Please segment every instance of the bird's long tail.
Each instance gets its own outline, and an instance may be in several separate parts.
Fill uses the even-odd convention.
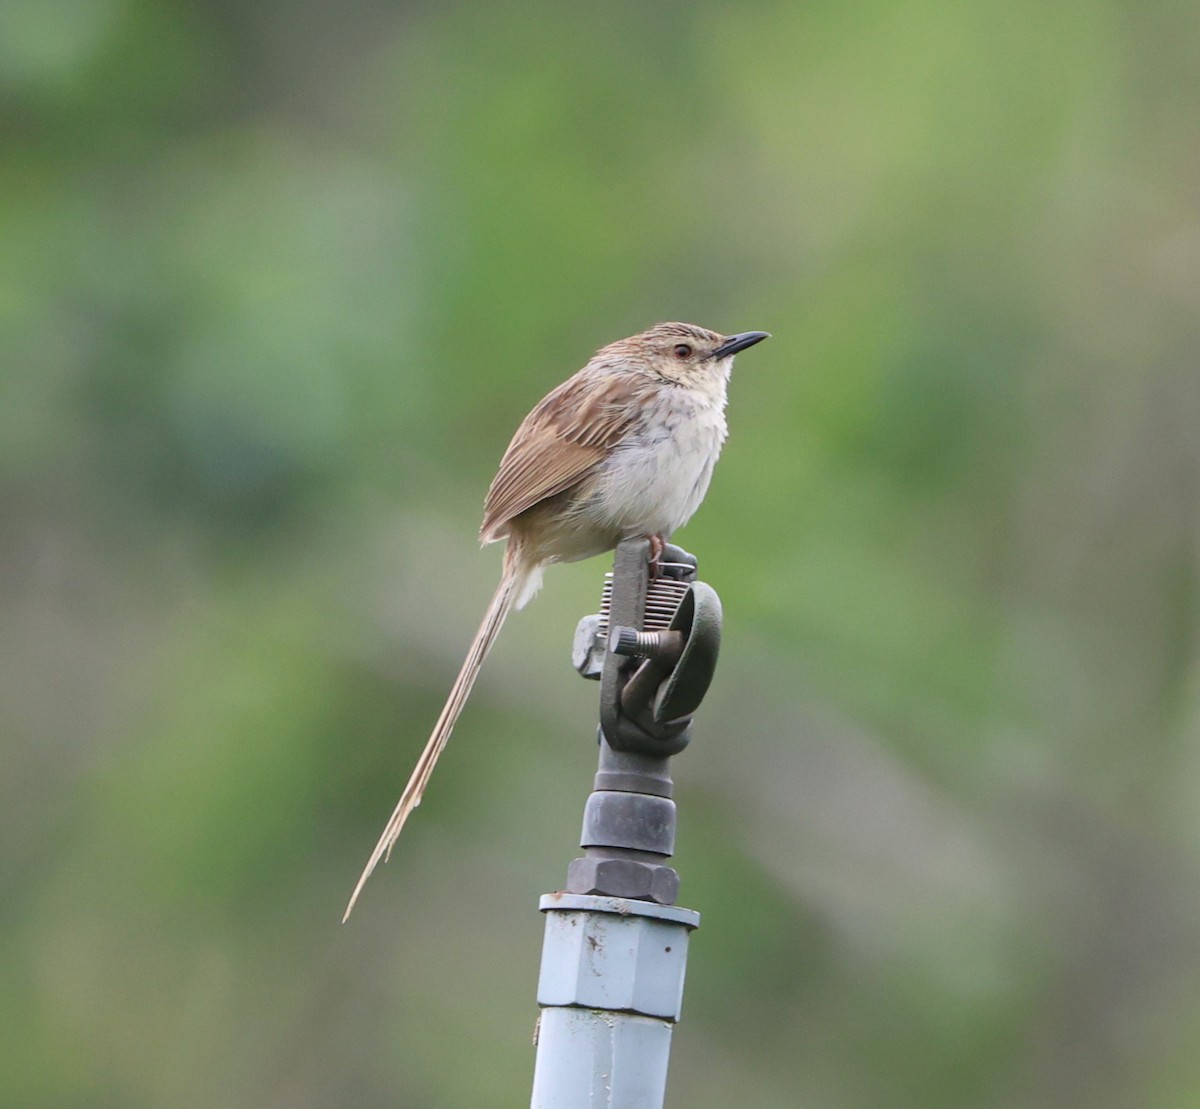
[[[500,581],[439,717],[397,805],[356,885],[343,917],[343,923],[347,920],[363,887],[381,859],[387,859],[409,815],[418,807],[436,764],[471,691],[481,667],[511,609],[524,601],[531,577],[540,577],[537,571],[524,568],[518,551],[510,540]]]

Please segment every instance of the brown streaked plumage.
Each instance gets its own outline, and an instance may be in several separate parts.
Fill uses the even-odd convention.
[[[507,536],[509,522],[539,502],[560,493],[580,481],[612,451],[639,417],[638,399],[648,395],[654,383],[636,375],[615,374],[600,382],[576,375],[552,391],[527,416],[512,439],[486,497],[480,539],[486,544]]]
[[[507,449],[486,498],[480,537],[484,544],[507,538],[501,579],[436,724],[397,805],[352,893],[343,921],[349,915],[365,883],[380,860],[387,857],[410,813],[418,806],[437,761],[509,611],[521,607],[536,592],[546,565],[582,559],[611,549],[625,537],[645,535],[661,543],[689,519],[702,500],[725,435],[726,384],[735,353],[769,336],[759,331],[726,336],[687,323],[664,323],[600,349],[582,369],[547,395],[522,422]]]

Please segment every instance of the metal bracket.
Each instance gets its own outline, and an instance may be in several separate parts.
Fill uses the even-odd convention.
[[[577,668],[585,677],[600,677],[600,766],[585,810],[581,842],[586,854],[569,865],[567,890],[573,893],[607,895],[673,905],[678,891],[678,874],[665,862],[673,854],[676,818],[669,758],[683,750],[689,741],[691,718],[711,683],[720,643],[721,607],[715,591],[696,579],[696,558],[670,543],[661,552],[658,579],[650,582],[650,541],[638,539],[620,543],[602,613],[579,622],[572,655]]]
[[[691,717],[708,688],[714,672],[720,643],[721,613],[719,598],[709,585],[696,581],[696,559],[678,547],[667,543],[660,558],[660,574],[665,579],[688,583],[666,630],[648,631],[644,629],[647,593],[650,543],[645,539],[624,541],[616,550],[609,609],[607,649],[601,674],[601,728],[613,750],[663,757],[680,753],[689,742]]]

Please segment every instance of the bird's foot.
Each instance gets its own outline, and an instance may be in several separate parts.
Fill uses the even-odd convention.
[[[661,572],[661,559],[666,543],[665,539],[660,535],[655,534],[647,536],[650,546],[649,576],[651,580],[657,580]]]

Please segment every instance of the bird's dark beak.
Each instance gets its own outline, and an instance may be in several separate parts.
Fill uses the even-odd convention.
[[[731,356],[761,341],[770,337],[769,333],[758,331],[750,331],[729,336],[711,353],[710,358],[718,360]]]

